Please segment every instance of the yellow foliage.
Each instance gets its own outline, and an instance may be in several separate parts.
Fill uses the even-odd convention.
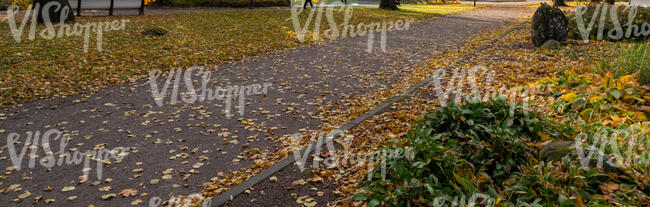
[[[31,4],[32,0],[13,0],[13,4],[17,6],[21,9],[27,9],[27,7]]]
[[[568,93],[563,95],[560,97],[566,101],[570,101],[568,102],[576,100],[579,97],[574,93]]]

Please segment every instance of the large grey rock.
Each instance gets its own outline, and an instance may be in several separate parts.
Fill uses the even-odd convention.
[[[576,145],[576,142],[570,141],[559,141],[557,142],[553,142],[543,146],[540,153],[541,159],[547,162],[560,161],[563,157],[568,156],[571,160],[575,160],[585,164],[592,168],[602,168],[606,172],[620,173],[622,172],[616,164],[612,162],[610,158],[603,152],[592,146]]]
[[[547,40],[545,43],[540,46],[540,48],[551,49],[555,49],[559,48],[560,44],[561,43],[556,40],[550,39],[552,40]]]
[[[532,38],[534,45],[538,47],[547,41],[553,39],[562,42],[567,40],[568,30],[569,30],[567,17],[563,13],[559,8],[555,8],[548,5],[544,3],[543,2],[539,8],[536,11],[533,17],[532,22]]]

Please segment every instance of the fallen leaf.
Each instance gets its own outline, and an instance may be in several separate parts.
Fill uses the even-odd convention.
[[[62,192],[66,192],[74,190],[76,188],[73,186],[66,186],[68,187],[64,187],[62,190]]]
[[[105,194],[100,197],[104,200],[107,200],[113,198],[117,197],[116,196],[116,195],[115,193],[111,193],[109,194]]]
[[[137,195],[138,190],[134,189],[124,189],[120,191],[119,194],[120,195],[124,197],[128,197]]]

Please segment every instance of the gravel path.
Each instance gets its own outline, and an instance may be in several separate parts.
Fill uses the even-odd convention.
[[[46,168],[37,162],[46,156],[41,143],[31,147],[36,153],[26,152],[20,170],[13,169],[9,148],[5,147],[0,151],[0,169],[5,169],[5,176],[0,181],[0,188],[5,188],[0,200],[0,206],[30,205],[36,196],[44,196],[37,205],[44,205],[45,199],[56,199],[50,206],[127,206],[138,199],[145,201],[141,205],[147,204],[152,197],[168,198],[200,191],[202,183],[207,182],[221,172],[226,173],[249,168],[255,161],[246,157],[246,150],[259,149],[261,157],[285,147],[275,141],[275,137],[317,129],[323,122],[316,115],[316,110],[328,108],[334,109],[347,107],[344,100],[354,99],[356,94],[364,94],[380,88],[389,88],[406,76],[401,69],[421,63],[447,49],[458,48],[467,39],[479,33],[532,14],[532,8],[513,6],[499,6],[431,19],[411,25],[408,30],[387,32],[386,54],[380,51],[379,34],[375,35],[374,48],[371,53],[366,52],[368,36],[348,38],[316,45],[292,49],[280,53],[217,66],[211,69],[210,88],[259,84],[271,85],[265,95],[248,95],[244,100],[243,114],[238,113],[238,99],[233,102],[231,116],[222,112],[228,106],[223,100],[171,104],[169,95],[159,107],[152,97],[150,85],[145,83],[125,84],[104,89],[97,93],[30,103],[0,112],[0,136],[5,137],[12,133],[20,135],[14,146],[19,154],[27,141],[27,131],[44,133],[53,128],[70,134],[64,152],[83,152],[102,149],[114,149],[129,152],[107,159],[101,169],[102,177],[98,178],[96,161],[90,160],[88,181],[81,178],[85,165],[72,162]],[[279,205],[290,205],[285,197],[274,197],[271,193],[266,196]],[[125,189],[133,189],[121,193],[128,195],[102,200],[102,195],[118,194]],[[11,201],[28,191],[30,195],[19,204]],[[59,139],[49,145],[54,153],[60,151]],[[235,201],[234,206],[247,205],[250,198],[243,198]],[[35,157],[36,164],[33,168],[28,167],[29,157]],[[178,90],[184,93],[186,85],[181,81]],[[164,76],[158,79],[158,86],[162,87]],[[200,77],[194,76],[195,84],[200,84]],[[0,146],[6,146],[8,141],[1,139]],[[67,186],[75,186],[69,192]],[[259,200],[270,201],[261,196]]]

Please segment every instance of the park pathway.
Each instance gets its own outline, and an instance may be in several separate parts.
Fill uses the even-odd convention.
[[[221,172],[226,173],[248,168],[254,164],[243,151],[256,148],[264,155],[286,147],[275,141],[275,137],[317,129],[324,122],[312,115],[319,109],[332,108],[337,109],[346,108],[345,101],[381,88],[390,88],[408,74],[403,74],[401,68],[412,67],[438,55],[445,50],[458,48],[468,39],[482,32],[517,21],[532,14],[534,8],[519,6],[493,6],[493,7],[430,19],[410,25],[408,30],[387,32],[387,53],[380,52],[379,35],[375,35],[374,48],[371,54],[367,52],[367,36],[343,39],[284,51],[278,53],[217,66],[212,71],[209,88],[261,84],[271,85],[265,95],[249,95],[244,99],[243,110],[236,99],[232,104],[230,117],[223,113],[228,104],[220,100],[171,104],[169,95],[165,97],[163,106],[158,106],[152,97],[150,83],[126,84],[103,89],[96,93],[29,103],[0,112],[0,137],[8,137],[11,132],[21,135],[14,145],[19,154],[27,142],[27,131],[44,133],[53,128],[70,135],[63,152],[84,152],[102,149],[108,149],[121,154],[107,159],[101,169],[102,177],[98,178],[96,161],[91,160],[87,170],[82,164],[64,164],[45,168],[37,161],[47,156],[40,143],[29,147],[37,153],[26,150],[20,170],[13,168],[7,139],[0,139],[0,169],[6,170],[0,179],[0,190],[5,189],[0,196],[0,206],[18,206],[31,205],[35,197],[43,196],[37,205],[44,205],[45,199],[56,199],[50,206],[130,206],[137,198],[142,200],[145,207],[153,196],[168,200],[171,196],[184,195],[201,191],[201,185]],[[102,195],[118,194],[125,189],[133,189],[138,191],[128,190],[114,198],[102,200]],[[60,140],[55,140],[49,145],[55,153],[59,151]],[[27,192],[29,196],[19,204],[11,201]],[[36,161],[34,168],[29,167],[29,157],[34,157]],[[179,91],[185,91],[185,85],[181,80]],[[162,87],[163,77],[158,78],[158,87]],[[195,84],[200,84],[200,77],[194,76]],[[82,177],[84,170],[90,172],[87,178]],[[236,202],[233,206],[250,205]],[[296,203],[278,203],[283,206]],[[287,200],[279,197],[278,202]],[[240,108],[244,115],[238,113]]]

